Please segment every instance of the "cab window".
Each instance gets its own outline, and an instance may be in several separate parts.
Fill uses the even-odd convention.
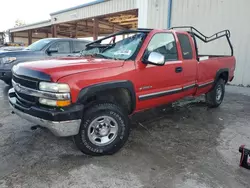
[[[148,55],[152,52],[157,52],[165,56],[165,61],[173,61],[178,59],[177,49],[176,46],[176,42],[174,37],[172,33],[158,33],[153,36],[148,46],[146,51],[146,55]]]
[[[66,53],[70,53],[70,42],[66,41],[59,41],[61,42],[57,42],[51,45],[50,49],[55,49],[59,52],[56,53],[62,54]]]
[[[193,53],[192,49],[188,35],[184,34],[177,34],[178,39],[180,43],[183,57],[183,59],[192,59],[193,57]]]

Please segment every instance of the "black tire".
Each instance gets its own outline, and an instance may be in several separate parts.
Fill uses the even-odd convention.
[[[219,106],[222,102],[224,98],[225,90],[225,81],[223,79],[219,79],[216,83],[212,90],[210,92],[206,93],[206,97],[205,95],[207,105],[211,108],[215,108]],[[221,90],[221,94],[219,94],[219,90]]]
[[[130,130],[130,122],[128,116],[118,105],[111,103],[105,103],[101,103],[95,104],[86,110],[86,112],[84,113],[82,121],[79,132],[78,134],[74,136],[74,141],[79,150],[80,150],[85,154],[94,156],[109,155],[116,153],[117,151],[121,149],[128,139],[129,134]],[[113,118],[113,120],[117,122],[116,123],[117,127],[118,127],[116,136],[112,142],[107,144],[108,145],[100,146],[93,143],[88,135],[88,131],[92,129],[90,126],[92,122],[93,122],[100,117],[104,117],[102,116]],[[95,128],[94,131],[96,130]]]

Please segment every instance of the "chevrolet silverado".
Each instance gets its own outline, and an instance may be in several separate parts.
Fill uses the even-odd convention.
[[[130,130],[130,116],[134,113],[172,102],[188,96],[199,96],[204,94],[208,106],[214,108],[219,106],[223,101],[225,90],[225,84],[234,78],[235,65],[236,61],[233,55],[233,49],[230,39],[230,32],[226,30],[217,33],[209,37],[205,36],[193,27],[179,27],[168,30],[142,29],[121,31],[88,44],[86,49],[80,57],[72,57],[38,61],[19,64],[13,67],[12,71],[13,77],[12,82],[13,88],[9,90],[9,102],[14,113],[27,120],[50,130],[57,136],[73,136],[76,146],[84,153],[90,155],[106,155],[115,153],[124,145],[128,138]],[[203,55],[198,53],[197,39],[205,43],[205,44],[218,39],[226,39],[230,51],[230,55]]]

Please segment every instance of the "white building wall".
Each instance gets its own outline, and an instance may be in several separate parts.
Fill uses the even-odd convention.
[[[28,39],[27,38],[23,38],[22,36],[22,38],[18,37],[14,37],[14,41],[17,42],[24,43],[25,46],[29,45],[28,44]]]
[[[165,29],[167,28],[168,14],[168,0],[137,0],[136,3],[136,9],[137,7],[139,11],[138,20],[138,27],[141,28],[150,28]]]
[[[147,20],[148,14],[148,1],[150,0],[136,0],[136,8],[138,8],[138,28],[147,28],[148,18]]]
[[[25,44],[25,46],[28,46],[28,33],[26,32],[19,32],[15,34],[17,35],[15,36],[14,37],[14,42],[21,42]],[[43,39],[41,38],[46,38],[46,34],[44,33],[36,33],[38,34],[32,33],[32,37],[35,37],[33,38],[32,39],[32,43],[36,42],[39,38]]]
[[[211,35],[216,32],[225,29],[229,29],[231,32],[231,40],[234,47],[235,55],[237,62],[236,70],[235,75],[234,84],[250,85],[250,52],[250,13],[249,9],[250,5],[250,0],[173,0],[172,15],[172,26],[191,25],[195,27],[201,31],[206,35]],[[228,48],[224,42],[224,44],[219,41],[215,42],[217,43],[212,44],[206,49],[202,47],[200,50],[203,51],[216,51],[219,53],[224,53],[228,52]]]
[[[28,40],[29,39],[20,37],[16,37],[14,38],[15,42],[19,42],[24,43],[25,46],[28,46]],[[33,43],[39,40],[40,39],[32,39],[32,43]]]
[[[28,36],[27,32],[20,32],[16,35],[18,36],[14,36],[14,42],[21,42],[25,44],[25,46],[28,46]],[[37,34],[33,33],[32,36],[33,37],[35,38],[32,38],[32,43],[33,43],[39,40],[47,37],[48,36],[44,33],[39,33]],[[63,36],[62,36],[58,35],[58,38],[68,38]],[[52,38],[52,35],[50,34],[49,33],[48,38]]]

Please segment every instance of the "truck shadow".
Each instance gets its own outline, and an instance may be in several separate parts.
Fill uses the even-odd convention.
[[[8,100],[8,93],[9,89],[13,88],[12,87],[8,85],[4,85],[2,90],[1,93],[2,91],[2,96],[4,100]]]

